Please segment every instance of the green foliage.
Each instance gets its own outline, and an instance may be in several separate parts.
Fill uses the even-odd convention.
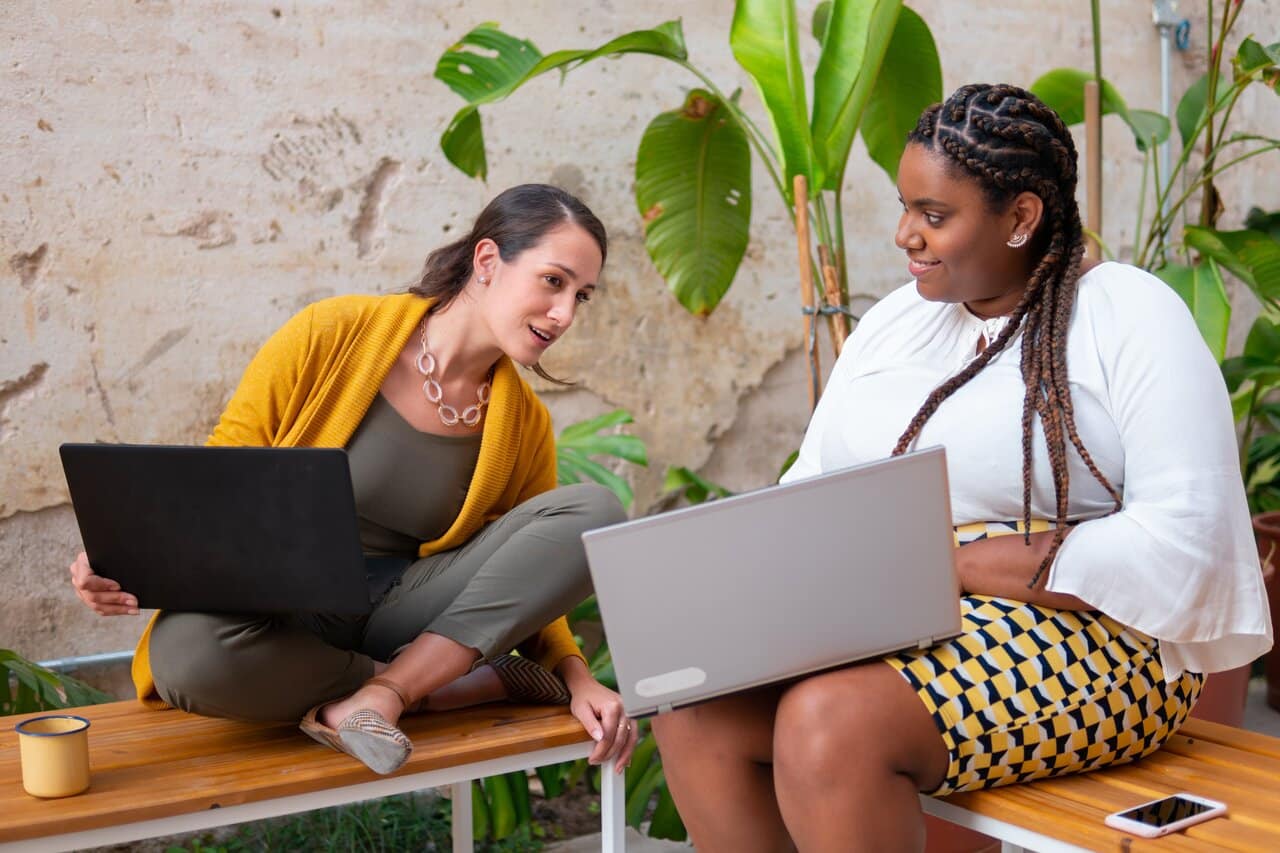
[[[313,851],[317,853],[397,853],[409,850],[451,850],[451,802],[427,790],[244,824],[230,838],[214,840],[211,836],[198,837],[168,848],[168,853],[257,853],[261,851]],[[476,850],[482,853],[533,853],[544,848],[544,830],[536,824],[525,824],[501,840],[489,840],[477,834]]]
[[[1258,317],[1251,328],[1242,355],[1225,360],[1221,366],[1231,395],[1236,420],[1242,423],[1241,448],[1241,467],[1251,511],[1258,512],[1280,509],[1280,405],[1270,400],[1273,392],[1280,387],[1280,312],[1269,308]]]
[[[702,88],[691,90],[681,108],[656,116],[643,133],[636,164],[635,199],[644,223],[646,241],[655,266],[679,301],[695,314],[707,314],[717,305],[730,285],[747,246],[751,209],[751,165],[748,138],[718,96]],[[693,171],[690,175],[687,152],[695,152]]]
[[[800,30],[794,0],[737,0],[727,36],[734,56],[761,96],[772,134],[764,134],[732,98],[689,62],[679,21],[625,34],[591,50],[563,50],[544,56],[530,43],[483,23],[442,55],[435,74],[466,101],[440,141],[447,158],[466,174],[483,178],[488,168],[478,107],[506,97],[552,67],[566,73],[599,56],[641,52],[677,63],[702,84],[683,99],[683,105],[658,117],[647,127],[637,155],[637,206],[644,220],[646,250],[682,306],[697,315],[712,312],[730,286],[744,255],[751,213],[750,149],[754,149],[780,195],[791,208],[794,200],[793,177],[803,175],[807,181],[818,256],[837,280],[839,309],[848,309],[848,286],[841,207],[842,180],[855,135],[861,130],[871,158],[893,176],[909,129],[922,109],[941,98],[941,75],[936,48],[926,23],[897,0],[835,0],[820,5],[812,24],[823,45],[813,80],[813,115],[809,114],[805,72],[799,52]],[[820,274],[815,277],[818,304],[827,301]]]
[[[11,650],[0,648],[0,716],[67,708],[113,701],[112,697],[93,687],[70,676],[49,670],[27,660]]]
[[[1187,304],[1203,337],[1217,361],[1221,362],[1225,356],[1231,308],[1218,266],[1212,260],[1204,264],[1192,265],[1171,263],[1154,270],[1154,274],[1166,282]]]
[[[562,485],[592,480],[611,489],[626,508],[630,508],[634,497],[633,491],[625,479],[590,457],[597,456],[614,457],[643,467],[648,465],[647,452],[643,441],[636,437],[616,432],[616,427],[633,422],[632,416],[624,410],[618,409],[601,416],[573,424],[563,429],[557,440],[557,464],[558,482]]]
[[[706,480],[689,468],[673,466],[666,469],[663,488],[664,493],[674,493],[691,504],[697,504],[713,499],[730,496],[731,492],[724,487]]]
[[[494,23],[481,24],[448,49],[438,62],[435,75],[466,101],[467,105],[457,112],[441,139],[441,146],[450,162],[470,177],[487,178],[487,164],[479,106],[503,99],[526,82],[551,70],[558,70],[563,74],[598,57],[628,53],[652,54],[682,62],[686,54],[679,21],[671,21],[650,30],[629,33],[594,50],[561,50],[544,57],[533,44],[501,32]]]
[[[1056,111],[1066,124],[1073,125],[1084,121],[1084,84],[1094,79],[1093,73],[1075,69],[1059,68],[1051,71],[1037,79],[1029,89]],[[1171,131],[1169,119],[1159,113],[1137,109],[1131,110],[1114,86],[1104,78],[1100,87],[1102,114],[1117,114],[1129,127],[1139,150],[1148,151],[1168,139]]]

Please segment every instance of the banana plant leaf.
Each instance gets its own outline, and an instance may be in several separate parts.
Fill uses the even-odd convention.
[[[822,47],[813,82],[814,100],[811,132],[817,167],[824,177],[822,188],[834,190],[840,187],[853,140],[876,82],[902,7],[902,0],[873,0],[869,2],[834,0],[822,27]]]
[[[564,778],[570,762],[558,763],[560,764],[546,765],[534,769],[542,785],[544,796],[549,799],[557,798],[565,791]]]
[[[1196,226],[1187,226],[1184,238],[1187,245],[1229,270],[1245,282],[1260,300],[1280,309],[1280,243],[1269,234],[1249,229],[1234,231],[1222,231]]]
[[[1055,110],[1068,126],[1084,122],[1084,84],[1094,79],[1094,73],[1076,69],[1058,68],[1044,74],[1031,85],[1030,91]],[[1171,133],[1171,125],[1167,118],[1156,112],[1129,108],[1124,99],[1110,82],[1103,79],[1101,87],[1101,110],[1103,115],[1112,114],[1118,115],[1132,131],[1138,150],[1146,151],[1165,141]]]
[[[679,841],[685,841],[688,836],[687,830],[681,819],[668,786],[664,781],[658,792],[658,801],[653,812],[649,829],[649,837]]]
[[[926,21],[910,8],[904,7],[899,15],[859,126],[870,157],[896,182],[897,171],[908,133],[913,130],[921,113],[927,107],[942,100],[942,70],[936,46]],[[838,184],[827,188],[835,189]]]
[[[473,781],[471,784],[473,836],[478,839],[487,839],[491,828],[489,804],[484,791],[479,781]]]
[[[629,53],[651,54],[681,62],[688,56],[679,20],[667,22],[652,29],[627,33],[593,49],[563,50],[544,56],[531,42],[504,33],[493,23],[482,24],[465,35],[439,59],[434,75],[468,102],[455,116],[441,138],[441,147],[449,161],[470,177],[487,178],[487,161],[478,106],[504,99],[530,80],[554,69],[563,74],[598,57]]]
[[[1211,260],[1205,263],[1193,266],[1170,264],[1154,271],[1155,275],[1165,281],[1183,300],[1189,308],[1201,334],[1217,361],[1221,363],[1225,355],[1231,308],[1220,272],[1216,264]]]
[[[730,30],[730,44],[734,57],[753,80],[768,114],[778,148],[777,153],[785,174],[783,190],[789,204],[793,202],[793,177],[798,174],[804,174],[811,188],[822,184],[812,157],[813,147],[808,114],[805,76],[799,54],[799,28],[793,0],[737,0]]]
[[[651,799],[658,786],[664,782],[663,769],[660,760],[654,760],[647,767],[634,786],[628,785],[625,809],[627,825],[638,828],[645,817]]]
[[[507,775],[489,776],[483,780],[483,787],[490,806],[490,826],[493,838],[500,841],[513,833],[517,824],[517,814],[513,796]]]
[[[1233,395],[1233,411],[1238,419],[1247,413],[1249,400],[1245,398],[1242,404],[1238,394],[1245,382],[1253,382],[1258,392],[1257,397],[1260,401],[1270,389],[1280,385],[1280,326],[1264,314],[1256,318],[1247,336],[1243,354],[1223,361],[1222,370],[1228,389]]]
[[[750,154],[746,134],[717,96],[703,89],[693,89],[680,109],[658,115],[646,128],[638,150],[636,169],[636,202],[644,222],[646,252],[680,303],[693,314],[707,315],[716,307],[733,280],[747,246],[751,209]]]

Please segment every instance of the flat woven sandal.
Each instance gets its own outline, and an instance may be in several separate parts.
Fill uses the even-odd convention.
[[[530,659],[507,654],[501,654],[488,659],[487,663],[493,668],[503,685],[509,701],[514,703],[568,705],[572,699],[564,683],[559,677]]]
[[[333,730],[319,721],[319,712],[327,703],[322,703],[309,710],[300,723],[300,729],[321,744],[354,757],[375,772],[383,775],[391,773],[403,766],[413,751],[412,741],[398,728],[390,723],[376,711],[364,709],[352,713]],[[391,690],[406,704],[407,697],[401,687],[382,677],[373,677],[365,684],[376,684]]]

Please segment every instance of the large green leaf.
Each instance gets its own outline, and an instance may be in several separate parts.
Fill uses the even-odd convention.
[[[809,127],[805,79],[799,56],[797,17],[793,0],[737,0],[730,31],[730,46],[737,61],[753,80],[768,113],[775,135],[785,173],[784,190],[789,204],[793,201],[793,177],[798,174],[805,175],[810,188],[822,185],[813,158],[813,145]]]
[[[682,62],[687,56],[679,20],[664,23],[653,29],[629,32],[593,49],[563,50],[543,56],[531,42],[504,33],[493,23],[482,24],[465,35],[442,55],[434,74],[468,102],[454,117],[441,140],[441,145],[451,163],[470,176],[485,178],[487,167],[478,106],[505,98],[530,80],[554,69],[563,74],[589,61],[605,56],[628,53],[650,54]]]
[[[459,111],[441,136],[440,145],[448,160],[468,176],[483,180],[487,179],[487,160],[479,111],[474,105],[468,105]]]
[[[1205,114],[1205,107],[1208,96],[1208,75],[1203,73],[1184,93],[1175,110],[1175,116],[1180,135],[1181,141],[1184,147],[1189,144],[1197,126]]]
[[[448,49],[439,59],[434,74],[467,102],[474,104],[485,103],[503,96],[542,59],[542,53],[529,41],[520,39],[499,30],[496,23],[488,22],[474,28]]]
[[[814,76],[814,104],[811,130],[816,169],[823,177],[823,188],[836,190],[840,185],[853,139],[861,122],[887,50],[902,6],[902,0],[835,0],[823,31],[822,50]]]
[[[644,223],[646,248],[657,269],[686,310],[705,316],[715,308],[732,281],[747,246],[751,207],[750,154],[746,135],[717,96],[697,88],[689,93],[682,108],[657,116],[645,130],[637,155],[635,196]]]
[[[1084,84],[1094,79],[1094,73],[1078,69],[1058,68],[1043,75],[1032,84],[1030,91],[1055,110],[1068,126],[1085,121]],[[1130,129],[1140,150],[1145,150],[1166,140],[1171,132],[1169,120],[1158,113],[1145,110],[1130,110],[1123,98],[1112,84],[1104,79],[1100,88],[1102,114],[1114,114],[1120,117]]]
[[[1215,359],[1220,362],[1224,360],[1231,309],[1220,272],[1212,260],[1200,265],[1192,266],[1171,264],[1154,271],[1156,275],[1166,282],[1186,303],[1192,314],[1198,328]]]
[[[1280,308],[1280,243],[1269,234],[1249,229],[1234,231],[1222,231],[1196,226],[1187,226],[1185,233],[1186,244],[1225,267],[1246,283],[1260,300]]]
[[[688,835],[687,830],[682,821],[676,807],[671,793],[665,781],[658,791],[658,801],[654,809],[649,830],[649,837],[679,841],[687,840]]]
[[[1093,72],[1069,68],[1056,68],[1038,78],[1030,87],[1030,91],[1055,110],[1067,125],[1077,124],[1085,120],[1084,84],[1094,79]],[[1123,114],[1129,112],[1126,103],[1112,84],[1104,79],[1101,86],[1101,105],[1103,114]]]
[[[897,169],[909,132],[914,129],[923,110],[942,99],[942,70],[935,43],[927,23],[913,10],[904,6],[899,16],[861,121],[861,130],[870,157],[896,182]]]
[[[1134,109],[1128,111],[1124,118],[1134,135],[1138,149],[1144,151],[1152,149],[1164,142],[1171,136],[1171,122],[1167,117],[1157,112],[1140,109]]]
[[[1245,359],[1258,366],[1267,364],[1280,368],[1280,324],[1261,314],[1254,322],[1247,337],[1243,355]]]

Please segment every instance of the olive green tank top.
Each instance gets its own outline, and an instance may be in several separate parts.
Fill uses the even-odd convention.
[[[420,543],[442,536],[459,514],[478,460],[482,435],[442,436],[417,431],[379,392],[345,449],[347,450],[362,547],[366,555],[416,557]]]

